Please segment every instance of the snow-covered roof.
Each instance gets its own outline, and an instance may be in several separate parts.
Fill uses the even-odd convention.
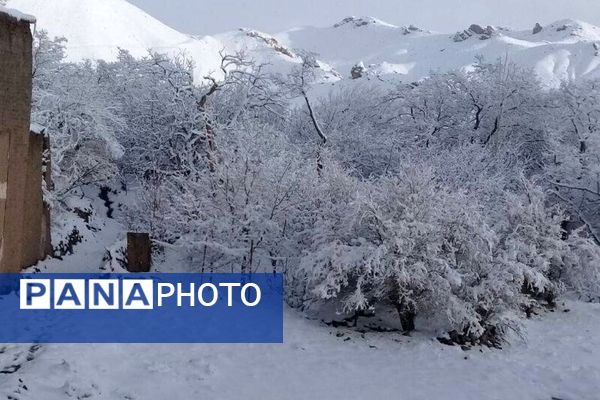
[[[36,19],[35,17],[31,15],[25,14],[17,10],[5,7],[5,6],[0,5],[0,14],[5,14],[20,21],[31,23],[31,24],[36,23]]]

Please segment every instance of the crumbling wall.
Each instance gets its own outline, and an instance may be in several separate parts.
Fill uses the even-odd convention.
[[[22,268],[33,264],[42,258],[41,245],[47,238],[41,231],[47,228],[44,225],[44,207],[42,197],[42,153],[44,145],[43,136],[30,134],[30,124],[32,85],[32,38],[29,22],[22,21],[0,12],[0,272],[19,272]]]
[[[25,189],[25,202],[24,204],[26,212],[23,216],[23,236],[22,257],[21,266],[29,266],[35,264],[41,259],[45,258],[51,252],[49,214],[48,207],[43,203],[42,182],[43,161],[46,141],[44,136],[33,131],[29,136],[29,152],[27,162],[27,179]]]

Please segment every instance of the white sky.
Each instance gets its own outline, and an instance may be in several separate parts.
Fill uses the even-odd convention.
[[[397,25],[414,24],[426,29],[444,32],[452,32],[465,28],[472,23],[498,25],[521,29],[530,28],[538,21],[543,24],[566,18],[578,19],[600,26],[600,0],[129,0],[163,22],[183,32],[195,34],[212,34],[243,27],[249,27],[267,32],[274,33],[293,27],[307,25],[328,26],[347,16],[354,15],[361,16],[365,15],[372,16]]]

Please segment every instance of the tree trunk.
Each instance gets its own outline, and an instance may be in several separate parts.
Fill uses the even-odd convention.
[[[311,120],[316,131],[322,141],[322,144],[326,144],[328,140],[327,136],[326,136],[321,127],[317,119],[316,115],[308,97],[308,94],[303,90],[302,89],[302,94],[305,100],[309,113]]]
[[[404,333],[407,334],[415,330],[415,324],[416,312],[413,305],[409,305],[402,301],[402,302],[396,304],[396,307]]]

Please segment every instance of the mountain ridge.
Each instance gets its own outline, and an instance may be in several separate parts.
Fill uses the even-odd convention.
[[[334,82],[342,78],[350,79],[352,67],[362,63],[371,75],[383,75],[402,81],[417,81],[432,73],[471,68],[478,55],[489,61],[503,58],[527,68],[531,68],[545,85],[553,87],[566,80],[600,76],[600,28],[581,21],[566,19],[527,30],[511,30],[506,28],[473,24],[464,30],[449,34],[429,31],[412,25],[397,26],[373,17],[347,17],[327,27],[301,27],[274,34],[247,29],[200,37],[178,32],[124,0],[8,0],[8,6],[36,16],[38,21],[38,29],[46,29],[51,36],[63,36],[67,38],[67,59],[72,62],[86,59],[114,61],[120,47],[129,51],[138,58],[152,50],[172,55],[185,54],[196,62],[195,78],[201,81],[205,76],[219,74],[220,52],[242,51],[257,62],[267,64],[274,72],[286,73],[300,63],[299,51],[316,53],[321,63],[321,82]]]

